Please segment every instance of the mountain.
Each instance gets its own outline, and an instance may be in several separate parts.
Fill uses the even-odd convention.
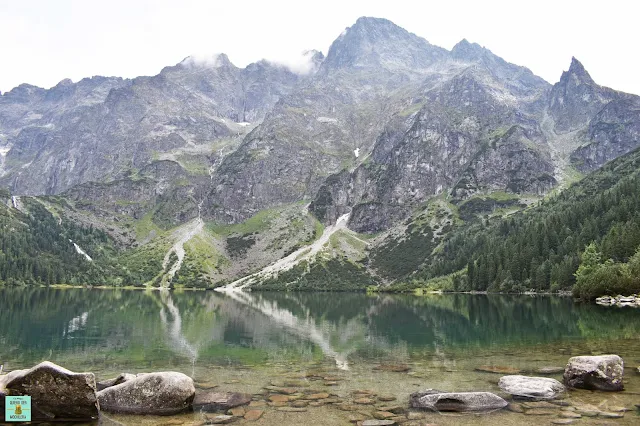
[[[223,53],[204,58],[189,57],[155,75],[135,78],[93,77],[74,83],[66,79],[48,90],[24,84],[0,96],[0,187],[6,188],[4,213],[7,229],[20,229],[23,241],[33,237],[37,247],[24,253],[46,252],[51,260],[76,254],[85,262],[67,235],[100,235],[77,243],[93,259],[60,279],[91,283],[218,286],[223,284],[280,286],[283,279],[298,282],[300,276],[321,276],[330,270],[337,289],[351,275],[350,287],[399,285],[417,277],[436,278],[421,272],[427,267],[460,278],[469,265],[449,264],[439,256],[451,240],[484,221],[512,214],[568,190],[571,184],[640,146],[640,97],[597,85],[576,58],[553,86],[524,67],[507,62],[486,48],[463,39],[448,52],[384,19],[362,17],[338,36],[326,53],[306,51],[304,73],[264,60],[239,69]],[[42,271],[52,268],[24,261],[31,269],[5,276],[4,281],[51,282],[56,280]],[[45,221],[53,246],[35,238],[36,221]],[[119,262],[125,265],[125,273],[113,266]]]

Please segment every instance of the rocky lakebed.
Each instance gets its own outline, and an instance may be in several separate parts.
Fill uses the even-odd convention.
[[[475,369],[474,374],[487,374],[488,382],[498,384],[474,391],[442,390],[429,388],[426,382],[423,390],[398,397],[391,384],[387,389],[346,389],[343,375],[327,371],[285,372],[252,393],[232,389],[240,380],[231,380],[223,383],[195,381],[187,375],[179,372],[124,373],[109,379],[97,380],[94,373],[76,373],[47,361],[28,369],[12,371],[0,376],[0,397],[4,406],[4,395],[28,395],[32,397],[32,421],[38,423],[55,423],[145,424],[198,426],[208,424],[250,423],[261,424],[354,424],[364,426],[454,424],[634,424],[639,421],[640,393],[632,392],[639,405],[618,402],[616,396],[625,393],[624,361],[618,355],[572,356],[564,367],[541,367],[524,375],[520,370],[505,366],[480,366]],[[372,369],[382,375],[404,375],[420,381],[420,375],[411,375],[412,366],[400,364],[378,364]],[[561,374],[561,381],[553,378]]]

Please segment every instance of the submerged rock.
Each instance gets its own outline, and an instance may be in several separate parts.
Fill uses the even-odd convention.
[[[501,374],[520,374],[521,370],[513,367],[505,366],[488,366],[486,365],[475,368],[475,371],[492,373]]]
[[[518,397],[536,399],[554,399],[565,390],[563,384],[556,380],[551,378],[535,377],[531,377],[518,375],[502,376],[498,383],[500,389],[514,396]]]
[[[231,392],[203,392],[196,395],[193,401],[193,407],[194,411],[202,411],[206,412],[223,411],[243,405],[249,404],[252,399],[252,395],[243,393]],[[283,395],[273,395],[275,396],[282,397],[289,398]]]
[[[415,393],[410,396],[410,406],[413,408],[425,409],[433,411],[445,411],[468,412],[487,411],[500,409],[507,406],[508,402],[496,395],[488,392],[462,392],[440,393],[430,393],[434,390],[427,390],[429,391]]]
[[[32,420],[65,421],[76,421],[97,419],[99,407],[97,400],[95,377],[93,373],[75,373],[48,361],[39,364],[29,369],[12,371],[6,375],[0,377],[0,409],[4,414],[5,395],[26,395],[31,396],[32,406]]]
[[[573,388],[608,391],[619,391],[623,390],[623,377],[624,367],[623,360],[617,355],[603,355],[599,356],[579,356],[570,358],[565,370],[563,378],[566,385]]]
[[[195,390],[193,380],[184,374],[176,372],[160,372],[154,373],[137,374],[135,378],[113,386],[108,387],[97,394],[101,409],[108,412],[138,414],[169,415],[176,414],[189,409],[194,398]]]

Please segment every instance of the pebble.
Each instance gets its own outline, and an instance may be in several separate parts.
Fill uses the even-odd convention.
[[[615,419],[618,418],[623,418],[624,416],[625,415],[621,413],[605,412],[600,412],[598,417]]]
[[[301,400],[297,401],[293,401],[291,405],[293,407],[300,408],[305,407],[309,405],[309,402]]]
[[[357,398],[353,400],[354,403],[364,405],[369,405],[374,403],[374,400],[370,398],[363,397],[361,398]]]
[[[552,424],[559,425],[567,425],[572,424],[576,421],[573,419],[555,419],[551,421]]]
[[[565,368],[563,367],[542,367],[535,370],[535,373],[540,374],[546,375],[559,374],[564,372]]]
[[[290,397],[285,395],[278,394],[276,395],[271,395],[268,399],[272,402],[278,403],[276,402],[286,402],[290,401],[291,398]]]
[[[365,420],[362,424],[362,426],[394,426],[398,424],[394,420],[390,420]]]
[[[377,411],[372,414],[372,415],[374,418],[382,420],[389,419],[395,417],[395,414],[387,411]]]
[[[257,410],[253,409],[255,410],[249,410],[245,413],[244,418],[245,420],[250,421],[256,421],[261,418],[264,412],[261,410]]]
[[[207,420],[209,424],[227,424],[232,422],[236,420],[237,419],[233,416],[227,415],[217,415],[219,416],[211,417],[207,417]]]
[[[577,419],[582,417],[581,415],[575,412],[568,411],[564,411],[559,414],[560,417],[564,418]]]
[[[511,403],[505,408],[509,411],[516,413],[524,413],[524,410],[521,404],[517,404]]]
[[[249,403],[249,407],[263,407],[267,405],[265,401],[252,401]]]
[[[378,395],[378,400],[385,402],[395,401],[397,398],[394,396],[384,395],[380,395],[379,397]]]
[[[382,364],[373,368],[374,370],[392,372],[406,372],[410,370],[410,367],[406,365],[400,364]]]
[[[394,406],[389,406],[379,407],[378,410],[380,411],[384,411],[391,412],[396,414],[400,414],[404,412],[405,410],[404,406],[398,405],[392,405]]]
[[[366,418],[364,415],[358,414],[353,414],[349,416],[349,422],[352,423],[357,423],[366,420]]]

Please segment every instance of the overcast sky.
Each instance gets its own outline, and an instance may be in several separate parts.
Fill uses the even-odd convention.
[[[241,67],[262,58],[292,63],[303,50],[316,48],[326,53],[331,42],[360,16],[384,17],[439,46],[449,49],[462,38],[479,43],[510,62],[525,66],[553,84],[568,67],[572,56],[581,61],[597,83],[620,90],[640,94],[640,58],[638,54],[640,2],[632,0],[583,1],[555,0],[518,1],[462,0],[384,0],[325,0],[309,1],[239,0],[235,1],[91,0],[0,0],[0,91],[4,92],[24,82],[48,88],[66,77],[76,81],[84,77],[96,75],[131,77],[157,74],[164,66],[172,65],[193,54],[227,53],[233,63]]]

